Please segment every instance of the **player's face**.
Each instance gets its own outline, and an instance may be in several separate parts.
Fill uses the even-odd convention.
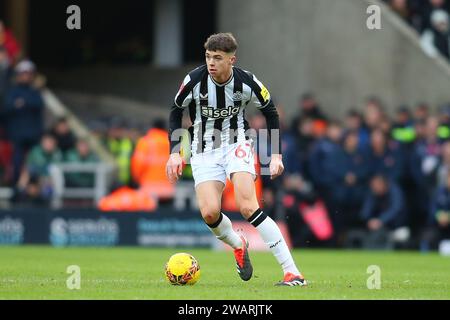
[[[228,76],[231,72],[232,67],[236,60],[236,58],[234,54],[221,51],[211,51],[207,50],[205,54],[206,62],[208,68],[208,72],[216,79],[221,79],[224,77]]]

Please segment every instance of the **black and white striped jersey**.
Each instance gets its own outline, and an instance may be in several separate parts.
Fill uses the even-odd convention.
[[[231,144],[247,140],[246,131],[250,128],[245,118],[245,112],[247,105],[252,104],[263,112],[266,117],[269,129],[279,129],[278,116],[269,92],[263,84],[252,73],[233,66],[231,78],[225,83],[221,84],[215,82],[208,72],[207,66],[203,65],[190,72],[185,78],[176,96],[172,110],[170,124],[170,133],[181,127],[181,112],[188,107],[191,120],[193,124],[190,130],[192,142],[192,154],[206,152],[227,144]],[[174,141],[171,140],[172,147]]]

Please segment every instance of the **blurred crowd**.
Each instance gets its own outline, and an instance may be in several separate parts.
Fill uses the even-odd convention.
[[[53,190],[51,180],[49,176],[49,167],[52,163],[67,162],[86,162],[99,161],[91,151],[87,142],[82,139],[76,139],[69,126],[67,119],[63,118],[57,119],[47,128],[45,124],[45,106],[41,91],[44,83],[37,73],[35,64],[31,61],[22,57],[20,45],[10,30],[0,20],[0,187],[11,187],[14,191],[12,202],[19,206],[48,206],[51,199]],[[93,184],[92,178],[82,173],[73,173],[66,176],[66,184],[81,187]]]
[[[413,107],[401,106],[396,110],[393,119],[388,115],[382,101],[376,97],[369,97],[360,112],[355,109],[348,111],[342,123],[330,118],[323,113],[314,95],[307,92],[301,99],[298,116],[290,122],[284,116],[283,109],[279,108],[281,117],[283,156],[286,170],[283,179],[273,181],[263,175],[264,197],[266,210],[276,207],[277,199],[281,202],[286,214],[295,243],[302,245],[313,242],[334,245],[378,247],[391,246],[421,248],[425,250],[436,247],[440,239],[450,237],[450,105],[443,105],[435,115],[428,105],[423,103]],[[265,128],[262,115],[255,115],[249,124],[257,129]]]
[[[450,10],[450,4],[448,0],[384,0],[390,7],[394,11],[416,30],[421,36],[421,43],[424,50],[429,56],[435,56],[439,53],[450,61],[450,22],[449,18]]]

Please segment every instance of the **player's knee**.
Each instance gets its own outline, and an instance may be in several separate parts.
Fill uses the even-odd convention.
[[[252,216],[253,213],[257,210],[258,206],[253,203],[253,201],[242,201],[240,204],[239,208],[241,213],[246,219]]]
[[[201,207],[200,208],[201,213],[205,223],[210,224],[214,224],[218,219],[221,211],[220,207],[221,206],[208,204]]]

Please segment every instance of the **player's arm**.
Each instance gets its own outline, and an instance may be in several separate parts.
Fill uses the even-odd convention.
[[[182,160],[179,148],[180,142],[175,139],[175,134],[177,130],[182,128],[182,120],[183,110],[175,105],[171,109],[169,120],[169,130],[170,152],[170,156],[166,166],[166,171],[168,179],[171,183],[175,183],[182,174]]]
[[[270,169],[271,179],[274,179],[282,174],[284,170],[284,166],[282,161],[281,144],[281,139],[279,119],[278,111],[277,111],[269,92],[265,86],[254,76],[252,76],[252,86],[253,90],[252,95],[252,101],[257,108],[261,111],[265,118],[269,136],[271,149],[271,156]]]
[[[261,110],[265,118],[270,140],[271,152],[271,156],[270,169],[271,179],[274,179],[282,174],[284,170],[284,166],[282,161],[281,144],[281,138],[279,120],[279,116],[275,106],[272,100],[270,100],[269,104]]]
[[[182,174],[183,162],[180,152],[182,123],[183,112],[192,100],[192,89],[190,76],[188,75],[184,80],[174,100],[174,103],[171,109],[169,119],[169,130],[170,152],[170,156],[166,166],[167,177],[171,183],[175,183]]]

